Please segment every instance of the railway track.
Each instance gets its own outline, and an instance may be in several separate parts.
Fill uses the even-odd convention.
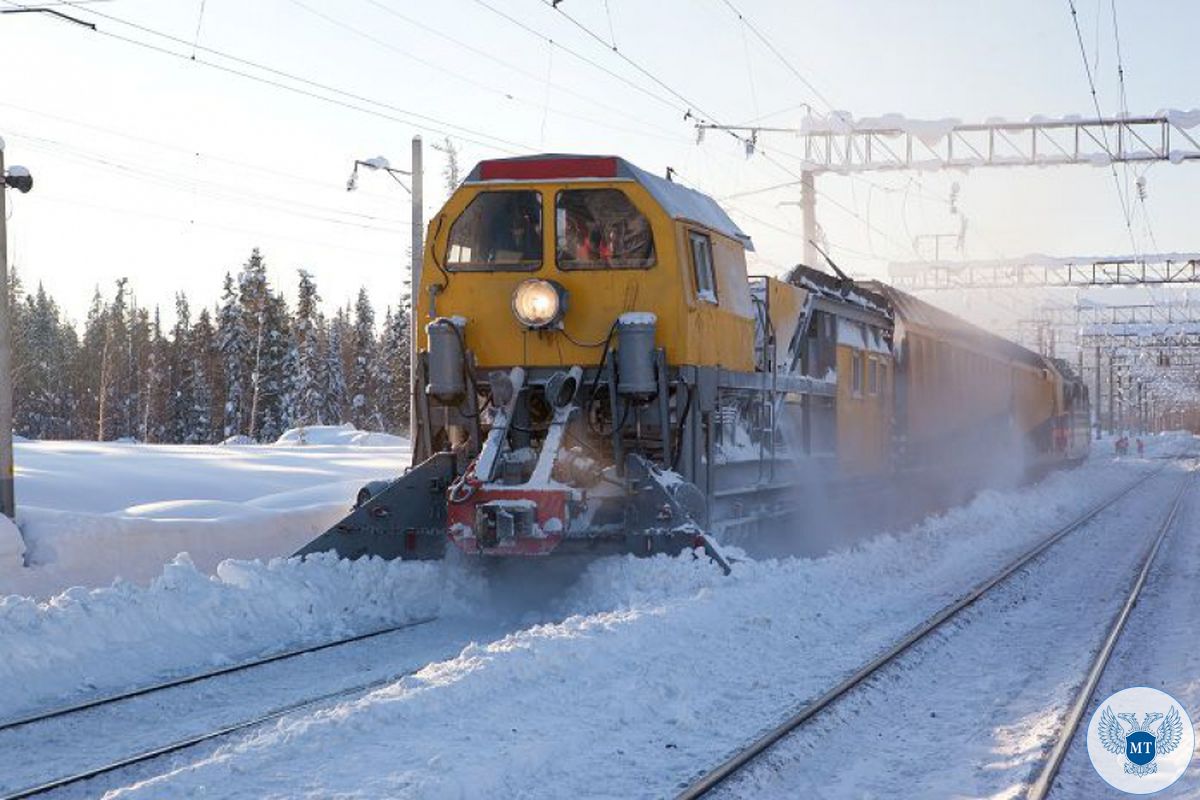
[[[882,653],[873,658],[843,680],[797,710],[784,720],[736,751],[724,761],[689,782],[677,796],[677,800],[690,800],[704,796],[742,771],[775,745],[819,715],[951,620],[1072,533],[1083,527],[1138,488],[1163,472],[1170,463],[1195,456],[1193,454],[1175,456],[1056,530],[1010,561],[1001,569],[928,618]],[[1103,650],[1105,663],[1124,623],[1149,570],[1159,545],[1172,524],[1181,499],[1192,478],[1186,478],[1172,504],[1170,513],[1160,528],[1144,560],[1133,590],[1117,619]],[[1093,679],[1091,672],[1075,703],[1085,709],[1102,670],[1102,665]],[[1054,758],[1054,772],[1059,766],[1066,749],[1063,745],[1063,753]],[[1079,722],[1077,717],[1070,728],[1072,735]]]
[[[182,737],[161,746],[145,749],[128,756],[106,762],[101,765],[57,777],[7,793],[0,793],[0,800],[17,800],[36,796],[84,782],[91,779],[252,728],[294,712],[319,705],[326,702],[367,692],[418,671],[419,667],[386,674],[382,677],[278,706],[237,722],[220,726],[195,735]],[[219,677],[246,672],[302,656],[335,649],[409,630],[434,622],[437,617],[427,617],[401,624],[271,655],[150,685],[0,722],[0,733],[87,713],[106,706],[112,706],[164,692],[171,689],[212,680]]]
[[[0,721],[0,732],[61,717],[186,685],[200,682],[221,676],[246,671],[254,668],[375,638],[420,626],[435,621],[437,617],[428,617],[409,622],[318,644],[289,650],[218,668],[84,701],[7,720]]]
[[[1120,609],[1115,616],[1077,693],[1060,728],[1059,733],[1028,793],[1028,800],[1043,800],[1049,794],[1085,713],[1090,704],[1119,639],[1146,583],[1162,544],[1173,526],[1187,489],[1195,479],[1189,475],[1184,481],[1175,497],[1170,509],[1141,562],[1140,567]]]

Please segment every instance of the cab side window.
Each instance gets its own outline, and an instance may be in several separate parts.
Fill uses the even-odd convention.
[[[615,189],[560,190],[556,196],[556,260],[561,269],[649,268],[655,264],[655,246],[649,222],[622,191]]]
[[[696,232],[689,232],[689,239],[698,299],[717,304],[716,286],[711,239],[708,235]]]
[[[447,269],[453,270],[537,270],[542,263],[542,203],[540,193],[533,191],[485,191],[476,196],[450,227],[446,260]]]

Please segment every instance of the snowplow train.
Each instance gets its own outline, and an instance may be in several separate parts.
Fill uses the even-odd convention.
[[[783,279],[748,274],[746,256],[752,241],[711,198],[612,156],[543,155],[480,162],[431,221],[415,301],[413,462],[402,477],[363,488],[351,513],[297,554],[333,551],[345,558],[441,559],[450,546],[477,557],[528,557],[555,554],[676,553],[699,547],[727,570],[718,543],[784,524],[805,535],[797,517],[815,498],[811,487],[854,486],[864,490],[914,474],[960,474],[984,452],[1032,467],[1068,462],[1085,456],[1089,442],[1087,389],[1065,364],[1044,358],[888,286],[798,266]]]

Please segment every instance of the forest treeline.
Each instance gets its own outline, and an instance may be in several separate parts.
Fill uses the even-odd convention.
[[[107,294],[98,289],[79,330],[41,286],[27,292],[15,275],[10,279],[9,296],[13,312],[14,432],[32,439],[136,440],[159,443],[214,443],[237,437],[268,443],[292,427],[349,422],[362,429],[399,433],[408,429],[409,321],[406,304],[399,301],[378,320],[366,289],[360,289],[355,302],[326,315],[312,275],[299,269],[295,308],[268,282],[263,255],[255,248],[236,275],[227,272],[218,304],[194,309],[185,294],[176,295],[174,324],[164,329],[159,309],[138,306],[127,280],[119,279]]]

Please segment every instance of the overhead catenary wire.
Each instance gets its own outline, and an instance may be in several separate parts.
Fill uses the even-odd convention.
[[[809,79],[785,57],[765,35],[729,0],[721,1],[734,13],[741,22],[782,64],[818,99],[827,107],[832,109],[833,105]]]
[[[93,203],[69,197],[61,197],[51,193],[41,192],[37,195],[39,202],[45,201],[91,209],[120,216],[135,216],[188,226],[204,227],[242,235],[318,247],[331,250],[368,255],[390,260],[395,258],[395,253],[371,250],[325,241],[297,237],[289,234],[278,234],[258,228],[253,230],[211,221],[171,216],[143,209],[117,207],[108,203]]]
[[[416,28],[439,38],[455,46],[509,70],[539,85],[544,82],[544,77],[513,62],[483,48],[478,47],[463,39],[440,30],[412,16],[406,14],[379,0],[363,0],[368,4],[386,14]],[[629,116],[627,106],[617,106],[592,93],[587,96],[588,105],[608,110],[614,114]],[[663,138],[677,138],[677,131],[645,120],[637,120],[643,129],[663,134]],[[582,58],[573,53],[561,43],[547,37],[542,37],[535,32],[525,29],[531,33],[537,35],[550,45],[577,58]],[[550,87],[557,90],[578,93],[578,87],[569,87],[551,80]],[[490,6],[483,5],[490,10]]]
[[[418,126],[436,133],[450,135],[486,147],[496,147],[475,137],[483,137],[531,151],[535,149],[526,144],[504,139],[450,123],[315,81],[213,48],[197,44],[196,49],[253,69],[260,70],[282,79],[277,80],[199,57],[195,57],[146,41],[129,37],[104,29],[95,29],[101,35],[288,91],[383,118],[412,123],[403,117],[412,117],[422,122]],[[695,110],[706,117],[712,118],[704,109],[636,63],[618,49],[613,49],[614,53],[685,104],[685,117]],[[99,17],[184,46],[191,46],[192,42],[110,14],[84,9]],[[481,0],[475,1],[536,35],[553,40]],[[558,9],[574,24],[608,49],[604,39]],[[607,69],[600,67],[613,76],[644,92],[645,88]],[[827,197],[831,202],[865,223],[858,213]],[[769,161],[795,177],[795,173],[768,157]],[[444,125],[467,133],[452,133],[436,125]],[[13,0],[3,0],[11,6],[25,7]],[[400,117],[379,111],[380,107],[397,113]],[[77,2],[66,0],[63,4],[75,6]],[[294,81],[302,86],[291,85],[283,80]],[[885,238],[891,238],[885,232],[876,231]],[[318,92],[340,95],[343,99]],[[546,5],[553,8],[553,4],[546,0]],[[661,97],[650,91],[650,96]]]
[[[1117,192],[1128,235],[1135,255],[1140,253],[1133,230],[1130,211],[1121,187],[1120,180],[1115,165],[1112,161],[1113,153],[1109,144],[1106,130],[1102,126],[1101,130],[1103,147],[1109,158],[1109,167]],[[1068,5],[1094,107],[1099,119],[1103,119],[1104,116],[1100,106],[1092,69],[1088,61],[1074,0],[1067,0]]]
[[[1129,114],[1124,61],[1122,51],[1116,0],[1110,0],[1110,4],[1117,66],[1117,70],[1121,111],[1124,117],[1128,118]],[[1154,252],[1159,250],[1149,211],[1146,205],[1144,192],[1141,188],[1147,166],[1141,173],[1136,175],[1135,190],[1147,234]],[[1130,177],[1131,165],[1126,160],[1123,164],[1125,179],[1125,196],[1130,203]]]
[[[675,102],[658,94],[620,74],[606,67],[594,60],[559,42],[552,37],[540,31],[484,0],[472,0],[477,4],[528,33],[545,41],[556,45],[564,52],[646,96],[674,110],[676,106]]]
[[[391,40],[345,22],[300,0],[287,0],[293,5],[333,26],[371,42],[375,45],[435,71],[440,75],[451,77],[477,89],[498,96],[504,100],[522,104],[529,108],[569,118],[592,125],[609,128],[626,134],[643,135],[658,139],[679,140],[679,136],[668,136],[617,123],[612,120],[560,109],[545,107],[533,100],[525,98],[510,90],[492,85],[440,64],[435,63],[400,46]]]
[[[743,28],[751,32],[800,84],[806,88],[832,115],[836,113],[833,102],[777,47],[771,39],[758,28],[750,18],[746,15],[730,0],[721,1],[736,17]],[[861,176],[849,174],[850,181],[857,181],[875,189],[890,193],[901,191],[877,183]],[[862,216],[855,209],[852,214],[863,222],[867,230],[875,232],[895,243],[887,234],[869,225],[869,219]],[[789,152],[780,148],[776,148],[772,151],[789,158],[802,162],[807,160],[803,157]],[[914,244],[900,249],[912,251],[918,258],[924,260]],[[940,203],[945,199],[919,193],[924,197]],[[817,191],[818,195],[837,205],[825,192]],[[843,120],[853,131],[855,127],[852,119]],[[811,114],[812,108],[811,104],[803,103],[796,107],[807,107]],[[844,210],[849,210],[844,206],[840,206]]]
[[[821,102],[830,115],[837,114],[833,103],[769,38],[730,0],[721,0],[724,4],[737,18],[742,25],[753,33],[799,82]],[[886,186],[861,176],[851,173],[846,176],[853,182],[857,181],[872,189],[892,194],[904,192],[906,201],[909,194],[941,204],[948,203],[945,198],[935,196],[923,191],[911,192],[911,178],[903,189]],[[787,111],[805,108],[812,114],[812,104],[800,103],[750,121],[750,125],[762,118],[773,116]],[[798,184],[798,180],[790,184],[785,183],[737,194],[736,196],[746,196]],[[791,159],[804,162],[804,157],[775,147],[773,151]],[[856,127],[852,119],[841,118],[853,131]],[[1000,249],[985,238],[985,243],[994,251],[1001,253]],[[918,259],[924,260],[914,244],[911,249]],[[878,231],[872,227],[867,227],[866,231]],[[823,197],[829,198],[823,192],[817,193]]]
[[[0,108],[6,108],[17,111],[138,143],[145,144],[209,161],[221,163],[236,167],[315,186],[329,187],[329,180],[316,177],[312,174],[304,175],[286,171],[256,163],[227,157],[185,146],[177,142],[169,142],[123,131],[89,122],[16,104],[0,101]],[[360,189],[361,194],[382,199],[384,195],[365,192]]]
[[[98,27],[89,30],[106,37],[273,87],[380,118],[411,125],[427,132],[454,137],[483,147],[492,148],[514,155],[536,150],[528,144],[507,139],[418,112],[307,78],[208,46],[196,45],[197,50],[231,62],[240,66],[266,73],[269,77],[176,50],[144,40],[123,35]],[[190,49],[193,43],[179,37],[80,4],[75,0],[62,0],[64,4],[101,18],[165,40]],[[29,7],[12,0],[2,0],[10,6],[21,8]]]
[[[1116,6],[1116,0],[1110,0],[1116,60],[1118,86],[1119,108],[1121,113],[1124,117],[1128,117],[1128,106],[1124,72],[1124,66],[1121,48],[1119,29]],[[1127,203],[1129,202],[1130,184],[1129,174],[1130,170],[1129,162],[1125,161],[1122,165],[1124,177],[1124,193]]]
[[[206,0],[200,0],[199,9],[193,40],[193,48],[192,55],[195,56],[195,51],[200,39],[201,30],[206,8]]]
[[[557,13],[590,38],[626,63],[683,104],[685,119],[692,118],[718,126],[727,134],[745,146],[749,141],[734,131],[723,128],[717,118],[702,106],[669,84],[616,47],[608,44],[605,39],[572,16],[551,0],[542,0],[543,4]],[[823,197],[832,205],[844,211],[865,225],[872,225],[862,215],[824,192],[815,189],[817,194]],[[767,152],[760,152],[764,159],[796,180],[802,180],[802,176],[773,157]],[[909,248],[886,232],[872,226],[872,230],[906,252]]]
[[[82,165],[115,172],[129,179],[146,182],[161,188],[199,194],[209,198],[250,206],[265,208],[317,221],[389,233],[402,233],[401,229],[372,224],[369,222],[388,222],[402,227],[412,225],[407,221],[351,212],[327,206],[255,192],[211,181],[194,179],[129,163],[54,140],[7,131],[8,135],[27,141],[30,148],[47,152]],[[333,217],[328,214],[339,214],[371,221],[361,222]]]
[[[698,104],[677,90],[639,63],[628,56],[613,43],[606,42],[604,38],[592,30],[562,9],[560,3],[553,0],[541,0],[544,5],[556,12],[589,37],[611,52],[642,75],[684,104],[685,110],[685,118],[693,117],[697,113],[708,121],[715,122],[715,117]],[[733,132],[728,132],[736,138],[742,138]]]

